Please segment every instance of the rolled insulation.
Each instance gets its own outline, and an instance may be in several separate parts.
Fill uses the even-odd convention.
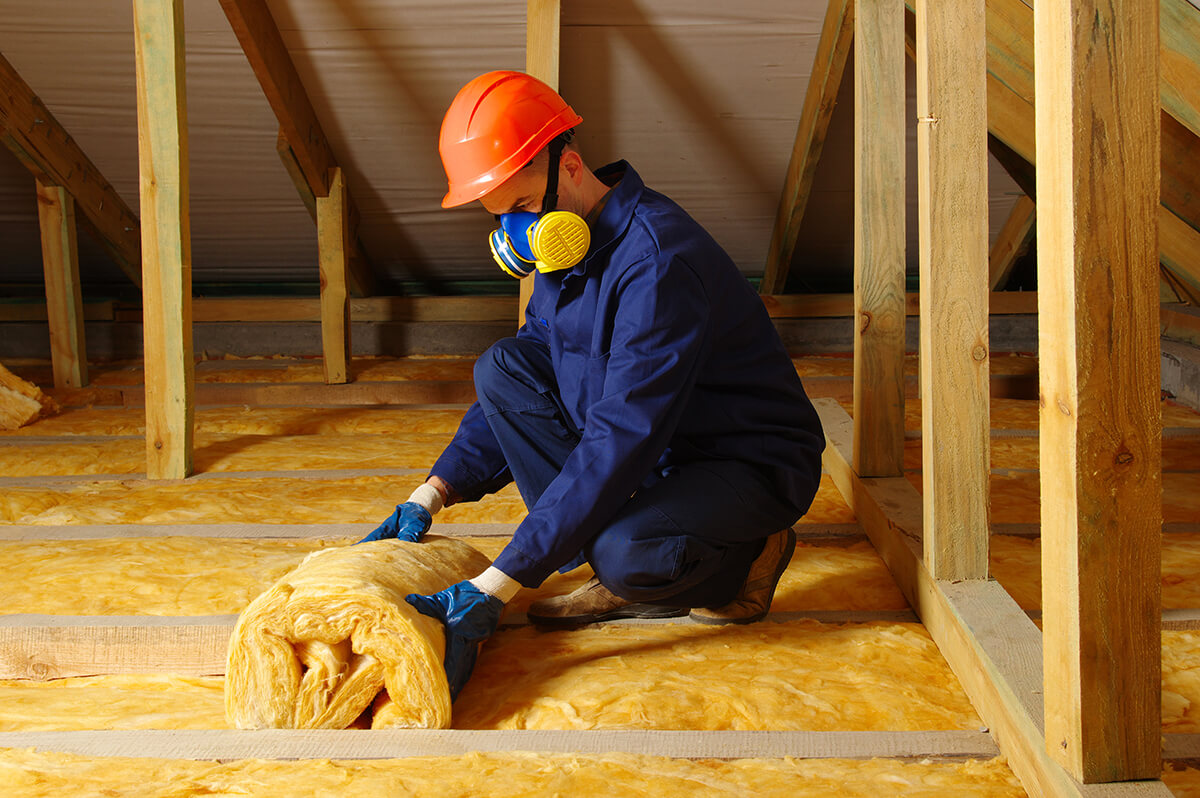
[[[315,552],[248,606],[235,625],[229,648],[225,692],[226,717],[237,728],[348,728],[373,708],[372,728],[447,728],[451,722],[451,702],[443,667],[444,635],[442,624],[417,612],[404,599],[410,593],[433,593],[484,571],[491,561],[462,541],[431,536],[420,543],[380,541]]]

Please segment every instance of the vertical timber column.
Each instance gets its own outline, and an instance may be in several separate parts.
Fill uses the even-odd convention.
[[[330,172],[330,190],[327,197],[316,197],[319,261],[321,322],[324,371],[326,384],[341,384],[349,381],[349,365],[351,354],[351,336],[348,280],[350,249],[347,192],[341,167],[334,167]]]
[[[933,578],[943,580],[986,579],[988,571],[990,445],[988,305],[988,238],[986,117],[985,0],[923,0],[916,8],[920,297],[920,374],[922,405],[923,509],[925,562]]]
[[[561,16],[561,0],[527,0],[526,63],[526,72],[558,90]],[[525,320],[525,310],[535,286],[535,273],[520,281],[519,315],[518,326],[523,325]]]
[[[193,370],[188,148],[184,57],[183,0],[134,0],[142,252],[147,454],[147,472],[149,479],[177,479],[187,477],[192,469],[193,433]]]
[[[854,423],[853,456],[855,472],[864,477],[900,476],[903,471],[904,438],[905,273],[905,99],[904,0],[857,0],[855,12],[855,278]]]
[[[1161,437],[1157,214],[1159,183],[1159,0],[1058,0],[1035,5],[1036,109],[1038,192],[1041,501],[1046,745],[1050,755],[1083,783],[1156,778],[1160,775],[1160,659]]]
[[[83,314],[79,271],[74,199],[63,187],[47,184],[38,179],[36,183],[54,383],[57,388],[82,388],[88,381]]]

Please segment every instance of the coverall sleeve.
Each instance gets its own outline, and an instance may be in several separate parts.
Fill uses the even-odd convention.
[[[512,481],[512,476],[499,445],[493,434],[482,409],[476,400],[465,414],[452,440],[436,461],[430,473],[444,479],[464,501],[476,501],[485,495],[496,492]],[[539,317],[536,308],[538,292],[534,290],[527,307],[526,322],[517,333],[517,337],[531,339],[548,346],[544,329],[531,321]]]
[[[631,496],[658,461],[674,435],[697,378],[707,336],[710,301],[697,274],[681,260],[649,258],[627,269],[622,280],[601,395],[588,409],[582,439],[496,561],[495,566],[526,586],[536,586],[556,569],[571,561]]]

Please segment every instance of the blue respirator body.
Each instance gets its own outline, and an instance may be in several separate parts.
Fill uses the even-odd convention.
[[[493,256],[499,266],[512,277],[519,279],[526,277],[535,270],[547,273],[573,267],[583,259],[590,247],[590,230],[585,220],[573,212],[556,210],[558,197],[558,175],[561,153],[574,134],[573,129],[556,136],[548,146],[549,157],[546,188],[540,213],[516,212],[502,214],[497,217],[501,226],[490,235],[489,242]]]
[[[583,259],[590,245],[590,231],[584,219],[572,212],[552,210],[543,214],[516,212],[499,215],[501,227],[490,234],[489,242],[494,259],[505,272],[519,280],[535,271],[550,272],[573,267]]]

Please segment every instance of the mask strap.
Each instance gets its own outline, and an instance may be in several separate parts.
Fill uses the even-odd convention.
[[[561,154],[566,144],[573,138],[575,130],[571,129],[555,137],[548,146],[549,159],[546,191],[544,197],[541,210],[542,215],[557,209],[558,195],[557,191],[559,166]]]

